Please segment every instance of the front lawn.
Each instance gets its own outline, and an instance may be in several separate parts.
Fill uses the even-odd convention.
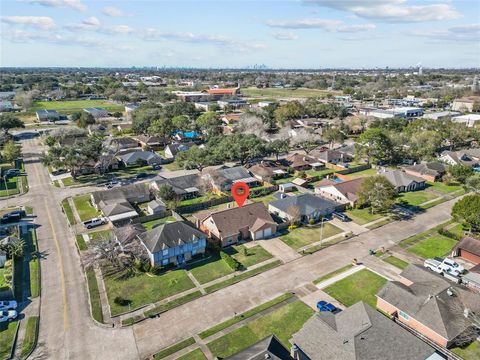
[[[247,249],[244,245],[236,245],[232,246],[225,250],[228,253],[236,260],[240,263],[246,268],[269,259],[273,257],[269,252],[264,249],[259,245]],[[244,252],[246,248],[246,253]]]
[[[294,333],[298,332],[307,320],[311,317],[314,312],[309,306],[300,301],[295,301],[249,323],[207,344],[213,355],[219,358],[224,358],[230,356],[239,352],[270,335],[275,334],[286,348],[290,348],[289,340]]]
[[[169,216],[167,217],[166,217],[149,221],[144,223],[142,223],[142,225],[146,230],[150,230],[154,228],[155,227],[168,222],[175,222],[176,220],[177,219],[173,216]]]
[[[72,177],[67,177],[60,180],[63,182],[63,183],[65,187],[71,186],[75,184],[75,182]]]
[[[196,349],[178,358],[177,360],[207,360],[207,358],[204,354],[200,349]]]
[[[386,279],[366,269],[364,269],[338,281],[324,289],[325,292],[346,306],[350,306],[360,301],[363,301],[374,308],[376,307],[376,298],[375,296],[380,289],[384,286],[387,281]]]
[[[379,213],[373,214],[370,212],[371,208],[364,208],[360,209],[354,208],[356,209],[352,209],[345,212],[347,216],[348,216],[356,223],[360,225],[363,225],[379,219],[385,216],[386,215],[378,214]]]
[[[90,200],[91,199],[90,194],[86,194],[88,195],[80,195],[73,198],[73,201],[76,208],[81,221],[84,221],[89,220],[96,217],[101,216],[101,213],[98,211],[91,205]]]
[[[204,260],[199,260],[199,261],[188,266],[188,268],[191,273],[197,280],[201,284],[207,283],[221,277],[225,276],[234,272],[223,259],[221,259],[219,255],[211,253],[207,254],[208,258]]]
[[[480,358],[480,341],[476,340],[478,341],[473,341],[470,345],[464,348],[463,348],[456,347],[451,350],[456,354],[459,355],[462,359],[467,360],[476,360]]]
[[[434,199],[438,197],[437,195],[431,192],[425,191],[415,191],[411,192],[407,192],[398,194],[397,199],[397,203],[405,203],[410,206],[418,206],[426,202]]]
[[[0,197],[8,196],[13,195],[19,194],[20,190],[19,190],[17,181],[17,177],[12,177],[5,181],[4,180],[0,180]]]
[[[193,283],[189,278],[185,270],[171,270],[157,275],[142,273],[137,273],[130,276],[126,271],[124,271],[110,275],[104,276],[104,280],[112,315],[117,315],[163,299],[190,289],[194,287]],[[114,299],[118,297],[127,301],[128,305],[124,306],[117,304]]]
[[[316,227],[311,227],[303,226],[290,231],[288,234],[279,237],[283,242],[294,249],[298,249],[304,246],[320,241],[320,237],[321,231],[320,226]],[[326,239],[330,237],[338,234],[342,232],[342,230],[335,226],[327,222],[323,222],[323,239]]]
[[[0,359],[9,359],[10,357],[12,347],[18,323],[19,322],[15,321],[10,323],[0,323]]]
[[[445,194],[448,194],[457,191],[462,190],[463,188],[460,184],[454,185],[448,185],[442,182],[427,182],[427,189],[431,190],[435,190]]]
[[[398,258],[394,256],[389,256],[385,258],[382,260],[394,266],[403,270],[404,269],[409,265],[408,262],[405,261]]]
[[[93,232],[88,233],[89,238],[89,242],[91,245],[95,245],[113,239],[113,232],[110,230],[103,230],[99,231]]]
[[[457,241],[439,234],[433,236],[421,241],[407,249],[409,251],[423,258],[431,258],[444,256],[449,253],[452,249],[457,243]]]
[[[331,272],[325,275],[324,275],[317,279],[313,281],[314,284],[318,284],[329,279],[334,277],[348,270],[354,266],[353,264],[349,264],[345,266]]]

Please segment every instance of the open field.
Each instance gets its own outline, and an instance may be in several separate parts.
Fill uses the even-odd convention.
[[[108,111],[120,111],[120,112],[124,110],[124,106],[120,104],[115,104],[109,101],[105,100],[70,100],[66,101],[38,101],[33,104],[32,108],[29,109],[30,112],[34,112],[38,110],[44,110],[42,109],[52,110],[56,110],[61,113],[68,113],[81,111],[85,108],[94,107],[99,107],[104,108]]]
[[[313,89],[301,88],[292,89],[284,88],[245,88],[241,89],[241,93],[245,96],[249,96],[254,97],[259,96],[271,98],[297,98],[320,97],[325,97],[329,94],[342,94],[342,91],[334,91]]]
[[[325,288],[324,291],[331,296],[346,306],[350,306],[360,301],[363,301],[374,308],[376,307],[376,294],[384,285],[387,281],[386,279],[366,269],[363,269]]]

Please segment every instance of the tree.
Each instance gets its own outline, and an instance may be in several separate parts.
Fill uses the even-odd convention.
[[[212,165],[216,164],[216,160],[211,150],[207,148],[201,148],[197,146],[191,146],[188,150],[178,153],[176,159],[177,164],[182,167],[186,169],[197,169],[201,172],[205,166]]]
[[[191,127],[191,122],[187,115],[180,115],[172,118],[172,124],[176,131],[177,130],[182,131],[186,131],[190,129]]]
[[[82,128],[86,128],[89,126],[87,125],[91,125],[95,124],[95,119],[93,115],[89,113],[85,112],[83,112],[80,116],[77,122],[78,127]]]
[[[15,143],[14,141],[10,140],[5,143],[3,150],[3,155],[4,159],[8,162],[12,162],[17,159],[21,157],[21,146],[16,144]]]
[[[222,133],[222,123],[218,114],[214,112],[205,112],[197,118],[195,122],[196,126],[200,129],[210,137],[218,135]]]
[[[290,142],[292,146],[295,146],[303,150],[308,154],[318,146],[317,142],[320,138],[318,135],[307,130],[302,128],[303,129],[296,130],[296,134],[290,138]]]
[[[25,127],[24,122],[19,119],[15,116],[11,114],[5,114],[5,113],[0,115],[0,129],[2,129],[7,134],[10,129],[17,128],[23,128]]]
[[[220,160],[238,160],[243,165],[256,158],[264,157],[267,153],[265,142],[252,134],[232,134],[232,135],[220,138],[222,140],[216,140],[219,138],[212,139],[209,144],[213,143],[216,144],[213,148],[213,153],[216,158]]]
[[[16,103],[17,103],[25,109],[27,109],[31,107],[33,103],[34,97],[34,93],[32,92],[20,92],[15,95],[15,99]]]
[[[480,194],[475,194],[473,195],[468,195],[464,197],[460,200],[456,202],[452,209],[451,213],[455,220],[463,220],[473,231],[480,231]]]
[[[284,139],[277,139],[267,143],[267,152],[276,156],[276,160],[278,161],[280,155],[288,152],[289,150],[289,141],[288,139],[282,140]]]
[[[385,177],[377,175],[365,179],[360,188],[358,194],[358,204],[360,207],[365,206],[371,206],[371,213],[388,211],[393,205],[396,192],[394,187]]]
[[[20,258],[24,256],[25,241],[21,239],[17,238],[13,238],[9,243],[9,250],[10,256],[16,258]]]
[[[174,130],[174,127],[171,119],[164,117],[159,118],[153,121],[152,122],[148,129],[148,134],[152,135],[156,135],[164,139],[168,139],[171,135]]]
[[[464,184],[465,183],[467,178],[473,173],[473,170],[469,167],[460,164],[458,165],[454,165],[449,167],[448,171],[451,176],[457,181],[460,183]]]
[[[274,112],[274,116],[276,121],[283,126],[286,122],[288,120],[301,117],[305,111],[304,107],[297,101],[292,101],[284,105],[279,106]]]
[[[168,202],[169,201],[174,200],[177,196],[172,186],[165,184],[160,187],[158,191],[158,196],[163,200]]]
[[[393,159],[393,148],[392,143],[388,136],[384,133],[382,129],[378,128],[370,128],[360,135],[359,139],[359,143],[361,147],[361,152],[365,154],[370,161],[377,164],[387,162]]]
[[[480,194],[480,177],[478,176],[472,176],[468,178],[467,179],[465,183],[465,188],[467,192],[473,192],[479,194]]]
[[[327,128],[322,134],[322,137],[327,141],[330,143],[330,147],[332,147],[334,143],[343,143],[346,137],[342,131],[338,128],[334,127],[329,127],[331,128]]]

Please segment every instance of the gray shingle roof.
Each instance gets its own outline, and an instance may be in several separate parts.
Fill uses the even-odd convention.
[[[421,178],[411,175],[399,170],[391,170],[393,171],[388,171],[379,173],[379,175],[383,176],[384,177],[391,183],[396,187],[405,187],[409,186],[412,182],[423,183],[425,182],[425,180]]]
[[[225,358],[225,360],[263,360],[267,359],[276,360],[294,360],[290,355],[289,351],[284,347],[275,335],[272,335],[258,342],[238,353],[232,356]]]
[[[335,315],[328,313],[321,313],[313,315],[305,324],[302,329],[293,336],[293,342],[312,360],[328,359],[333,360],[369,360],[373,359],[390,360],[424,360],[436,351],[434,349],[363,302],[359,302]]]
[[[99,191],[92,193],[93,198],[95,203],[98,204],[102,201],[107,202],[112,200],[116,200],[120,201],[138,198],[147,197],[150,195],[149,191],[144,184],[133,184],[129,185],[123,186],[107,190]]]
[[[162,250],[179,246],[180,245],[192,242],[194,238],[205,238],[206,236],[203,232],[183,221],[175,221],[177,222],[166,223],[154,228],[139,235],[137,235],[151,253],[155,253]]]
[[[202,186],[202,181],[201,177],[197,174],[188,174],[190,175],[185,175],[172,178],[162,178],[158,180],[154,180],[159,189],[162,185],[170,185],[178,196],[190,192],[193,188],[197,188],[199,191]]]
[[[286,196],[285,198],[271,202],[269,205],[278,209],[284,212],[288,213],[290,208],[293,206],[298,208],[300,212],[300,215],[304,215],[307,216],[317,211],[322,212],[333,212],[336,206],[337,205],[333,202],[323,198],[309,193],[304,193],[304,194],[292,196]]]
[[[404,168],[418,173],[423,174],[434,176],[439,176],[445,173],[446,169],[445,165],[441,163],[437,162],[430,162],[426,163],[422,163],[409,166],[405,166]]]
[[[138,150],[121,155],[119,157],[124,163],[129,164],[134,164],[140,159],[148,162],[149,163],[158,163],[158,164],[162,163],[162,158],[157,154],[153,152],[147,151],[142,151]]]

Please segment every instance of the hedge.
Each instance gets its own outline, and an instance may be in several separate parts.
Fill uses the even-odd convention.
[[[220,255],[223,261],[225,261],[228,266],[233,270],[236,271],[240,269],[240,265],[242,265],[231,256],[225,252],[224,251],[220,251]]]

